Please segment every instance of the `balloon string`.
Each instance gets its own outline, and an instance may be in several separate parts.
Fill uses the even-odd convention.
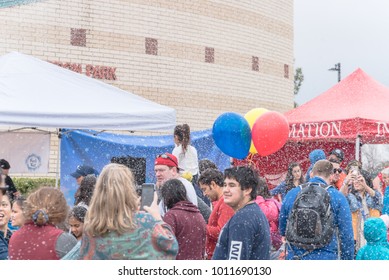
[[[247,162],[248,166],[253,166],[251,165],[255,164],[253,158],[254,158],[254,154],[250,153],[249,154],[247,157]]]

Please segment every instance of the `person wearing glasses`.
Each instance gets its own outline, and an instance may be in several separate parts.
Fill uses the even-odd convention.
[[[165,153],[158,156],[155,160],[154,165],[155,163],[154,169],[157,182],[156,181],[156,186],[158,193],[160,193],[160,189],[165,182],[171,179],[178,179],[184,184],[188,201],[192,202],[196,206],[198,206],[197,197],[195,190],[192,184],[187,180],[181,177],[179,173],[178,163],[177,158],[173,155],[169,153]],[[162,216],[166,213],[166,208],[162,199],[159,204],[160,211]]]
[[[344,153],[341,149],[337,148],[330,152],[328,156],[328,160],[333,164],[336,169],[340,170],[339,175],[333,177],[334,181],[330,183],[333,184],[339,191],[341,187],[346,176],[346,175],[341,168],[341,165],[344,159]]]
[[[332,163],[333,169],[333,173],[330,179],[330,184],[334,186],[335,186],[339,191],[346,175],[340,166],[340,161],[337,159],[333,158],[329,158],[328,161]]]

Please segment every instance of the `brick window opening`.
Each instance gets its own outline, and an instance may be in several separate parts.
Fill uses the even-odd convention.
[[[284,65],[284,78],[290,79],[289,78],[289,65],[285,64]]]
[[[158,41],[157,39],[149,38],[145,38],[145,50],[146,54],[153,55],[158,55]]]
[[[259,71],[259,58],[255,56],[252,56],[252,71]]]
[[[76,46],[85,47],[86,45],[86,29],[71,28],[71,45]]]
[[[208,63],[214,63],[214,48],[206,47],[205,48],[205,62]]]

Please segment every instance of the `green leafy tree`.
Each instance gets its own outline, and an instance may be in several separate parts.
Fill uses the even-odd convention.
[[[297,95],[299,91],[304,80],[304,76],[301,67],[299,67],[295,69],[294,82],[294,95]],[[297,103],[295,101],[294,105],[296,105],[293,107],[297,107]]]

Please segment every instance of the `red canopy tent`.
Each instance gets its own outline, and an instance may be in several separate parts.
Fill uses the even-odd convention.
[[[276,185],[285,178],[287,168],[290,162],[295,161],[301,164],[305,172],[309,165],[308,154],[315,149],[321,148],[328,154],[333,148],[341,148],[345,153],[344,166],[350,159],[360,159],[360,145],[368,143],[389,143],[389,139],[385,136],[389,135],[389,89],[369,76],[362,69],[358,69],[343,80],[319,96],[297,108],[285,113],[289,123],[290,128],[288,141],[282,149],[268,157],[261,157],[257,155],[250,156],[244,161],[250,161],[256,166],[271,185]]]

